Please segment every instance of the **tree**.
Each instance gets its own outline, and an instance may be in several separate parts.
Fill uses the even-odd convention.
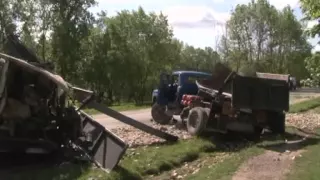
[[[92,14],[87,10],[96,3],[94,0],[51,0],[53,16],[53,31],[51,43],[52,45],[52,54],[53,58],[56,62],[58,69],[57,69],[63,77],[70,81],[80,83],[82,79],[82,74],[81,72],[83,59],[81,45],[81,41],[88,37],[90,29],[92,25],[93,18]]]
[[[100,12],[96,18],[87,10],[95,4],[95,0],[36,0],[32,1],[22,0],[5,0],[0,2],[0,39],[4,39],[5,32],[10,30],[20,35],[20,39],[30,48],[32,48],[43,61],[51,61],[56,66],[56,71],[71,83],[77,85],[94,90],[99,96],[101,101],[108,104],[120,103],[122,101],[133,101],[139,105],[149,98],[151,91],[157,85],[160,73],[164,71],[169,72],[176,70],[194,70],[211,72],[216,63],[221,62],[231,66],[234,70],[250,72],[261,71],[284,73],[291,73],[299,78],[308,77],[310,70],[304,67],[304,59],[310,55],[311,47],[302,31],[302,25],[295,17],[291,9],[287,7],[280,11],[273,7],[265,0],[253,1],[247,4],[238,5],[232,13],[231,19],[227,22],[226,33],[221,38],[217,51],[210,47],[200,48],[189,45],[173,37],[173,32],[165,15],[152,12],[146,13],[142,7],[135,10],[123,10],[114,16],[110,16],[104,11]]]
[[[286,7],[280,11],[271,5],[265,0],[258,0],[245,4],[237,5],[235,9],[232,13],[230,19],[227,23],[227,31],[226,35],[222,37],[219,47],[219,51],[224,61],[228,62],[229,65],[237,71],[244,68],[242,66],[249,66],[254,71],[259,71],[275,73],[288,73],[300,78],[307,77],[308,73],[304,66],[304,58],[311,55],[311,47],[303,33],[302,23],[297,20],[290,7]]]
[[[316,53],[312,55],[314,56],[309,57],[305,59],[306,67],[310,73],[311,79],[310,78],[304,81],[309,83],[309,85],[314,86],[319,86],[320,84],[320,53]]]
[[[313,20],[317,22],[319,22],[309,30],[306,32],[313,37],[317,36],[315,35],[320,35],[320,19],[319,21],[320,15],[320,1],[316,0],[300,0],[301,4],[302,11],[303,11],[306,16],[305,20],[309,20],[307,21]]]

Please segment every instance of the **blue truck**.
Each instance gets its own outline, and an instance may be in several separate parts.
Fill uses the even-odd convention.
[[[152,101],[153,103],[151,113],[152,117],[154,121],[160,124],[168,124],[174,115],[179,115],[184,107],[181,103],[182,95],[187,94],[196,95],[198,92],[198,88],[195,82],[198,80],[210,78],[211,74],[210,73],[195,71],[175,71],[171,74],[165,73],[160,74],[160,81],[158,89],[154,89],[152,93]]]

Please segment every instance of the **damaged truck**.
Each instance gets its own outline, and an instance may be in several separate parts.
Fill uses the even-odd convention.
[[[47,157],[49,156],[56,155],[62,159],[84,159],[91,162],[104,169],[111,170],[115,167],[123,156],[128,146],[123,140],[103,126],[89,115],[82,111],[83,107],[93,108],[124,123],[132,126],[152,135],[171,141],[178,141],[177,137],[148,126],[96,102],[94,92],[75,87],[66,81],[60,76],[53,72],[54,67],[49,63],[41,62],[35,54],[22,44],[16,35],[8,34],[6,37],[4,53],[0,53],[0,149],[0,155],[25,154],[41,154]],[[75,106],[74,100],[80,101],[80,107]]]
[[[254,76],[248,76],[240,75],[232,71],[226,66],[222,64],[217,64],[214,69],[210,78],[200,79],[195,82],[198,88],[197,93],[188,94],[184,94],[180,102],[184,108],[180,113],[181,120],[186,126],[189,133],[193,135],[200,135],[205,131],[211,131],[225,134],[231,132],[238,132],[246,134],[252,134],[259,135],[264,129],[268,129],[275,133],[285,133],[285,112],[289,110],[289,89],[286,81],[277,79],[267,78],[262,78]]]

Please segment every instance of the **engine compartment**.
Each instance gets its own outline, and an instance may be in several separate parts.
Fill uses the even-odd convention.
[[[59,93],[58,86],[51,80],[46,77],[41,75],[37,72],[32,71],[16,64],[12,62],[8,65],[6,61],[2,59],[1,64],[1,82],[4,82],[0,88],[2,90],[2,94],[0,102],[1,106],[0,125],[0,138],[18,138],[40,140],[38,139],[50,140],[58,143],[58,144],[62,143],[61,129],[70,128],[68,132],[72,132],[74,122],[70,122],[71,116],[76,115],[76,111],[72,113],[72,109],[68,108],[64,109],[66,100],[64,94]]]

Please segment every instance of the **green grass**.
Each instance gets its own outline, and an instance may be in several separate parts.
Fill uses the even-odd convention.
[[[232,155],[224,160],[220,163],[214,164],[214,165],[202,168],[200,171],[187,177],[186,180],[205,180],[212,179],[217,180],[219,179],[224,180],[231,179],[234,173],[240,166],[240,165],[251,157],[259,154],[263,153],[263,150],[254,146],[255,147],[251,147],[244,149],[240,150],[242,151],[232,153]]]
[[[320,114],[320,107],[315,107],[317,108],[311,109],[307,112],[313,113]]]
[[[307,111],[311,109],[313,109],[320,106],[320,97],[319,97],[312,99],[303,101],[301,102],[290,105],[289,112],[292,113],[299,113]]]
[[[241,165],[252,157],[263,153],[266,150],[262,147],[264,146],[268,146],[282,143],[285,141],[279,136],[272,136],[274,137],[270,137],[263,140],[257,144],[252,145],[248,144],[245,148],[243,148],[238,151],[232,152],[230,156],[226,158],[220,163],[216,163],[212,162],[213,165],[206,167],[203,168],[198,172],[187,177],[186,179],[189,180],[206,180],[210,179],[221,180],[231,180],[236,171],[238,170]],[[286,132],[290,134],[294,134],[295,132],[295,128],[291,127],[287,127]]]
[[[302,156],[295,159],[295,163],[293,167],[287,177],[288,180],[318,180],[320,176],[320,170],[319,172],[320,162],[320,144],[318,143],[306,147],[305,151],[300,155]],[[320,133],[320,130],[317,130],[318,133]],[[319,141],[319,136],[318,139]]]
[[[151,104],[150,103],[146,103],[142,105],[137,105],[133,103],[123,103],[120,105],[116,105],[110,106],[110,108],[117,111],[121,111],[136,110],[142,109],[151,108]],[[90,109],[86,108],[85,110],[84,108],[84,112],[85,112],[92,115],[92,114],[96,114],[100,113],[100,112],[94,109]]]

